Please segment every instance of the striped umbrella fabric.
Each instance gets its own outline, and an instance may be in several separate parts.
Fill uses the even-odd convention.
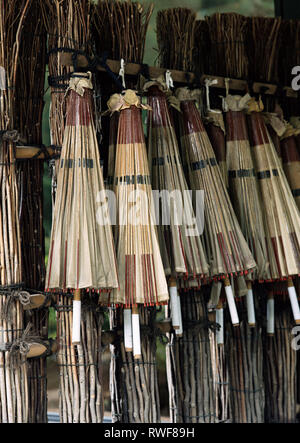
[[[160,219],[158,230],[165,274],[186,278],[201,280],[209,271],[199,230],[196,224],[196,220],[190,196],[187,192],[188,188],[182,167],[176,135],[172,118],[168,108],[167,90],[160,81],[147,83],[144,88],[147,92],[148,103],[152,110],[149,114],[148,123],[148,149],[149,163],[151,168],[152,188],[161,192],[167,192],[160,201],[160,215],[167,207],[170,212],[170,223],[164,225]],[[175,196],[174,200],[168,201],[169,196]]]

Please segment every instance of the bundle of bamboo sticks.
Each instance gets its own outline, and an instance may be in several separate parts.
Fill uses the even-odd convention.
[[[59,398],[59,402],[60,418],[62,423],[101,423],[104,415],[102,367],[102,356],[101,341],[103,321],[103,312],[97,304],[97,298],[95,301],[95,294],[87,292],[81,295],[82,308],[81,319],[81,344],[74,347],[71,343],[73,316],[72,307],[72,294],[59,296],[56,307],[57,315],[57,330],[58,350],[57,357],[60,381]]]
[[[272,330],[264,329],[264,376],[266,405],[265,410],[265,421],[269,423],[294,423],[296,420],[296,407],[297,401],[296,386],[298,374],[296,369],[297,359],[297,353],[291,344],[293,338],[292,331],[294,324],[289,305],[287,294],[276,295],[276,285],[267,289],[261,306],[261,311],[265,313],[266,297],[271,295],[271,299],[275,299],[275,305],[273,321],[274,326]]]
[[[223,13],[225,14],[216,13],[211,16],[206,18],[209,30],[209,34],[211,43],[210,50],[210,55],[209,74],[218,75],[231,78],[248,79],[249,62],[246,50],[245,44],[247,33],[247,18],[239,14],[233,13]]]
[[[73,314],[70,297],[66,294],[59,295],[57,302],[57,327],[59,351],[57,357],[59,367],[60,383],[60,416],[62,422],[101,422],[103,417],[101,365],[101,348],[100,344],[102,324],[101,316],[91,301],[91,295],[82,293],[81,338],[81,344],[75,347],[71,343]],[[49,68],[51,92],[50,128],[51,136],[51,143],[56,146],[62,147],[66,122],[66,105],[65,94],[73,68],[64,66],[61,62],[64,51],[83,51],[90,55],[91,41],[90,36],[92,6],[90,0],[80,1],[75,0],[69,1],[46,0],[48,2],[41,2],[45,24],[48,34]]]
[[[15,291],[19,291],[22,280],[21,245],[21,237],[19,219],[19,211],[20,199],[16,176],[14,146],[19,137],[15,127],[16,121],[16,109],[15,104],[17,71],[18,67],[19,50],[22,37],[22,30],[30,2],[29,0],[9,1],[2,0],[0,4],[0,58],[1,74],[0,103],[1,108],[0,117],[1,142],[0,157],[0,186],[1,190],[0,225],[0,344],[2,348],[0,352],[0,423],[28,422],[29,412],[28,379],[28,371],[26,357],[15,347],[25,341],[24,332],[24,316],[22,306],[19,299],[15,297]]]
[[[40,0],[40,8],[42,9],[44,22],[48,35],[48,53],[49,57],[48,66],[49,77],[48,81],[51,88],[50,125],[50,129],[51,145],[62,148],[66,115],[66,105],[65,94],[73,67],[66,67],[61,63],[64,52],[80,50],[90,54],[91,47],[90,32],[90,24],[91,4],[90,0],[85,0],[81,1],[75,0],[68,1],[50,0]]]
[[[217,403],[216,394],[217,389],[215,376],[213,372],[215,367],[216,361],[211,361],[216,357],[211,352],[209,325],[208,315],[205,303],[204,291],[198,292],[191,291],[181,295],[181,303],[183,323],[183,335],[179,338],[174,338],[177,336],[171,335],[167,350],[167,367],[169,388],[171,407],[171,418],[173,422],[180,423],[215,423],[219,421],[218,407]]]
[[[235,423],[260,423],[264,422],[264,409],[265,403],[264,399],[263,360],[262,335],[262,326],[259,319],[253,327],[249,326],[245,299],[243,297],[239,302],[239,316],[241,323],[239,328],[232,328],[230,318],[226,323],[226,358],[228,363],[229,379],[229,388],[231,408],[231,421]]]
[[[249,64],[249,69],[252,80],[257,81],[269,82],[277,84],[279,79],[278,77],[279,73],[278,67],[279,59],[279,53],[278,49],[281,44],[281,18],[252,17],[254,18],[249,18],[249,33],[247,41],[247,47],[249,60],[255,60],[255,62]]]
[[[160,66],[169,69],[171,68],[186,71],[191,71],[193,68],[192,62],[194,49],[194,35],[196,23],[196,13],[190,9],[184,8],[175,8],[173,9],[159,11],[157,15],[157,38],[159,49],[159,60]]]
[[[283,37],[282,42],[279,48],[280,66],[279,73],[279,77],[281,84],[286,85],[290,85],[293,79],[292,69],[300,64],[300,24],[299,20],[283,20],[281,26],[281,32]]]
[[[95,7],[93,23],[95,29],[94,34],[99,36],[95,41],[96,48],[98,55],[106,53],[117,61],[123,58],[125,62],[142,63],[144,54],[146,35],[150,19],[153,11],[154,5],[150,3],[147,7],[131,0],[126,1],[114,0],[99,0]]]
[[[38,0],[33,0],[24,27],[24,33],[20,49],[16,96],[17,116],[16,122],[19,131],[24,137],[27,143],[34,145],[42,145],[42,120],[44,101],[44,83],[46,63],[46,35],[39,6]],[[40,291],[44,289],[45,268],[43,218],[43,178],[44,164],[39,160],[30,160],[18,162],[18,184],[20,188],[20,218],[22,261],[22,280],[26,285],[26,287]],[[47,422],[47,368],[46,357],[28,361],[29,406],[29,419],[30,423]],[[42,338],[48,339],[48,310],[47,308],[40,310],[34,310],[31,315],[25,314],[25,323],[32,323],[32,333]]]
[[[126,351],[124,340],[122,337],[115,344],[112,348],[112,355],[110,377],[112,404],[112,414],[113,422],[126,423],[159,423],[161,418],[160,415],[160,403],[156,354],[156,348],[157,330],[155,326],[156,308],[144,308],[140,306],[139,311],[141,334],[141,358],[137,361],[131,352]],[[119,328],[123,323],[122,311],[118,310],[111,310],[111,328]]]

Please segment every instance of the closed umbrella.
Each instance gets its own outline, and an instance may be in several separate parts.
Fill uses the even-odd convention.
[[[300,323],[300,313],[295,288],[293,284],[292,277],[300,274],[300,214],[290,188],[277,154],[266,127],[264,119],[262,114],[263,106],[261,102],[253,102],[249,106],[249,129],[251,136],[251,142],[255,165],[266,218],[266,233],[268,246],[273,249],[274,261],[270,259],[270,272],[273,279],[288,279],[288,288],[295,321]]]
[[[77,345],[80,341],[80,290],[85,289],[108,290],[118,287],[118,282],[112,233],[110,225],[101,225],[97,220],[97,194],[104,189],[103,179],[100,164],[100,160],[92,112],[92,89],[91,74],[74,73],[70,81],[67,109],[66,126],[58,176],[57,195],[55,206],[50,245],[46,282],[47,289],[55,289],[70,290],[74,292],[73,313],[73,343]]]
[[[235,214],[210,142],[194,100],[191,97],[189,91],[185,88],[180,88],[176,93],[181,102],[182,117],[181,142],[187,153],[191,182],[196,189],[204,190],[205,220],[204,232],[206,249],[210,267],[210,277],[215,278],[224,278],[226,292],[233,323],[237,325],[239,321],[230,284],[229,277],[247,274],[255,268],[256,264],[242,233]]]
[[[192,204],[182,166],[173,122],[168,107],[167,94],[176,107],[174,99],[168,92],[167,88],[162,79],[157,81],[149,82],[143,87],[147,92],[148,103],[152,110],[148,119],[148,148],[149,162],[151,169],[152,185],[153,189],[161,192],[160,214],[169,213],[169,220],[160,220],[158,228],[160,246],[166,275],[171,276],[170,285],[171,308],[173,327],[180,329],[180,320],[181,316],[177,291],[175,278],[197,280],[199,286],[202,280],[208,273],[208,267],[203,247]]]
[[[113,187],[116,197],[117,221],[115,237],[120,284],[118,288],[113,291],[110,298],[112,304],[124,306],[125,310],[132,309],[132,325],[129,321],[130,316],[124,318],[128,325],[128,330],[125,324],[125,348],[130,349],[130,337],[132,333],[134,355],[137,360],[141,355],[139,332],[139,322],[138,305],[151,306],[165,304],[168,300],[168,291],[159,246],[155,223],[155,215],[153,209],[152,193],[149,169],[141,116],[141,109],[144,108],[135,92],[127,89],[123,94],[114,94],[107,104],[112,113],[119,112],[119,119]]]

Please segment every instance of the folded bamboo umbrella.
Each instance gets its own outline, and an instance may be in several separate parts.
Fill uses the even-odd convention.
[[[258,280],[259,281],[270,280],[269,267],[269,257],[272,251],[267,249],[266,237],[264,226],[264,215],[262,209],[257,180],[255,173],[248,134],[245,110],[251,98],[248,93],[245,97],[228,95],[225,100],[226,106],[226,121],[227,135],[226,139],[227,153],[227,165],[229,177],[229,191],[234,209],[240,224],[243,233],[257,265],[256,270],[247,278],[248,282],[247,302],[248,312],[248,321],[250,325],[255,326],[255,315],[253,295],[251,282]]]
[[[295,321],[300,323],[300,312],[295,289],[293,285],[292,276],[299,275],[300,269],[300,215],[275,149],[267,130],[262,113],[263,106],[261,102],[258,103],[254,102],[248,106],[250,112],[248,120],[250,136],[256,171],[259,183],[266,220],[266,234],[268,247],[273,249],[275,260],[270,259],[270,271],[272,279],[288,279],[288,288]]]
[[[300,153],[297,147],[297,141],[296,137],[300,134],[300,130],[296,129],[289,125],[286,131],[281,138],[281,148],[283,164],[283,168],[287,178],[290,185],[291,190],[294,197],[299,210],[300,210]]]
[[[181,142],[185,148],[188,156],[189,173],[192,177],[191,181],[197,190],[204,190],[205,218],[204,236],[206,249],[210,266],[210,277],[215,278],[225,278],[225,286],[234,325],[239,323],[230,284],[228,277],[246,274],[255,268],[256,264],[243,236],[227,192],[223,179],[207,134],[205,130],[194,100],[192,100],[189,91],[185,88],[180,88],[177,92],[177,96],[180,100],[182,113]]]
[[[156,229],[148,162],[140,110],[144,108],[135,92],[127,89],[124,94],[114,94],[108,102],[109,109],[112,113],[120,111],[116,151],[115,170],[113,188],[116,196],[117,214],[117,223],[115,237],[120,284],[119,288],[113,291],[110,298],[111,303],[122,306],[126,309],[133,309],[132,337],[134,355],[138,360],[141,356],[139,339],[136,334],[139,329],[137,308],[139,304],[145,306],[153,306],[163,304],[168,301],[168,293],[161,256],[160,254]],[[125,329],[125,348],[127,338]]]
[[[70,82],[67,109],[66,127],[58,177],[57,199],[55,204],[46,281],[46,289],[74,290],[73,315],[73,336],[72,340],[74,344],[80,344],[80,289],[110,289],[118,287],[116,264],[111,227],[110,225],[101,225],[97,219],[97,194],[104,189],[103,179],[100,164],[100,160],[93,119],[91,99],[92,84],[91,79],[91,74],[82,74],[78,73],[72,75]]]
[[[148,150],[149,162],[151,170],[152,184],[153,189],[163,194],[159,208],[161,217],[158,228],[159,243],[166,275],[171,276],[170,282],[171,312],[173,326],[176,330],[180,329],[181,314],[175,279],[180,278],[197,280],[198,287],[202,280],[209,272],[199,230],[192,205],[192,200],[188,193],[188,188],[185,178],[180,158],[178,145],[171,115],[168,109],[167,93],[169,97],[169,102],[173,102],[173,106],[177,106],[169,92],[163,78],[156,81],[150,81],[144,85],[144,89],[147,93],[148,103],[152,111],[148,119]],[[169,220],[163,220],[163,214],[169,214]],[[180,110],[180,103],[176,104]]]

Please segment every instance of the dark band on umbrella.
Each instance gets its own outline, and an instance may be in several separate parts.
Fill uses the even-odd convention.
[[[248,140],[248,132],[246,122],[246,118],[245,114],[241,111],[230,111],[226,113],[226,121],[227,125],[226,130],[226,135],[227,141],[243,141]]]
[[[61,159],[60,167],[63,168],[63,167],[71,169],[76,166],[88,169],[93,169],[94,167],[94,161],[93,159],[83,158],[79,158],[78,160],[70,159]]]
[[[116,177],[115,181],[115,185],[121,184],[130,185],[140,184],[141,185],[151,185],[151,181],[150,176],[146,175],[140,175],[136,176],[132,175],[133,176],[128,175],[127,176],[117,177]]]
[[[155,166],[164,166],[167,162],[167,164],[171,163],[171,160],[168,154],[166,157],[161,157],[153,158],[152,161],[152,165]],[[174,156],[172,160],[176,165],[177,163],[177,158]],[[181,165],[181,162],[180,163]]]
[[[261,171],[257,173],[257,176],[259,180],[265,179],[269,179],[273,176],[278,177],[279,175],[279,173],[277,169],[273,169],[271,172],[271,170]]]
[[[191,163],[191,167],[193,171],[195,171],[199,170],[204,169],[208,166],[213,166],[211,167],[217,166],[217,162],[215,158],[211,158],[208,160],[203,160],[196,162]]]

